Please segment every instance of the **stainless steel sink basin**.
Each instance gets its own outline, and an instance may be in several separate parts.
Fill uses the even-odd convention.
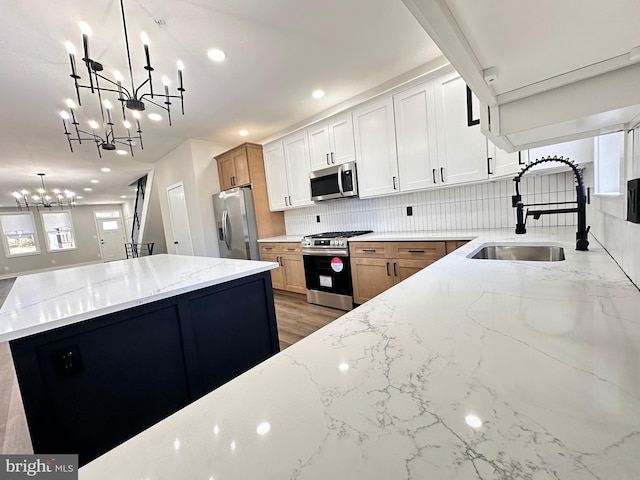
[[[545,244],[526,244],[510,243],[496,244],[491,243],[483,245],[478,251],[471,254],[469,258],[475,259],[498,260],[525,261],[544,261],[549,262],[565,260],[564,250],[561,246]]]

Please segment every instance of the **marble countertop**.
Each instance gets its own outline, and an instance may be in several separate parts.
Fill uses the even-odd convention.
[[[575,252],[575,229],[530,229],[526,236],[516,236],[511,230],[478,232],[478,237],[449,255],[80,469],[80,480],[241,479],[498,479],[563,480],[640,479],[640,293],[593,238],[588,252]],[[565,262],[521,262],[468,259],[483,243],[492,241],[559,242],[565,246]]]
[[[348,240],[352,242],[357,241],[435,241],[458,240],[472,240],[478,236],[478,231],[460,230],[462,231],[447,231],[443,232],[425,231],[401,232],[377,232],[349,238]]]
[[[132,259],[65,269],[23,276],[17,278],[0,310],[0,342],[12,340],[151,302],[277,268],[278,263],[161,254]]]

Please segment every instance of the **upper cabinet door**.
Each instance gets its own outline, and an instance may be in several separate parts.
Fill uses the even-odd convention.
[[[330,163],[333,165],[356,161],[354,138],[354,132],[351,111],[350,113],[338,115],[329,120],[328,126],[328,130],[331,147],[330,156]]]
[[[232,154],[234,171],[233,186],[238,186],[249,185],[251,182],[246,147]]]
[[[353,111],[353,117],[357,165],[359,196],[363,198],[377,196],[399,191],[398,167],[397,160],[395,132],[392,97],[390,97]]]
[[[309,147],[307,131],[305,130],[284,138],[283,142],[289,192],[287,200],[288,206],[300,207],[313,204],[310,193],[310,177],[309,179],[310,165]]]
[[[309,144],[311,167],[312,171],[323,169],[331,165],[331,156],[330,158],[331,147],[329,133],[329,126],[324,123],[314,125],[307,129]]]
[[[348,162],[355,161],[355,154],[354,137],[352,117],[350,111],[346,114],[339,114],[329,119],[328,121],[313,125],[307,129],[311,162],[311,170],[313,171]]]
[[[288,189],[286,168],[284,150],[282,141],[277,141],[264,146],[263,152],[266,180],[270,211],[283,210],[288,206]]]
[[[452,73],[434,79],[434,85],[437,125],[437,138],[439,165],[439,172],[436,178],[443,184],[451,184],[488,179],[487,150],[487,144],[486,137],[481,133],[479,124],[468,126],[468,110],[472,105],[468,106],[466,84],[456,71]]]
[[[487,140],[488,144],[488,150],[489,162],[488,166],[491,179],[507,176],[513,176],[519,172],[527,163],[528,159],[528,151],[508,153],[493,144],[491,141]]]
[[[437,153],[435,107],[433,87],[433,82],[429,82],[398,94],[394,96],[395,123],[396,131],[400,189],[404,191],[418,190],[433,186],[440,174],[437,159]]]

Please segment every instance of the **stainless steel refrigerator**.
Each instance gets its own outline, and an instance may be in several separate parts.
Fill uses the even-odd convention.
[[[220,253],[220,257],[225,258],[259,260],[259,250],[257,240],[257,230],[251,187],[239,187],[213,195],[213,202]]]

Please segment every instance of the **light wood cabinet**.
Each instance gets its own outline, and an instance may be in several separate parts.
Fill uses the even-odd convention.
[[[447,254],[447,242],[439,241],[431,242],[350,242],[350,249],[354,303],[362,304],[396,284],[408,278]],[[457,242],[451,242],[453,248]]]
[[[266,261],[270,261],[278,263],[281,267],[271,270],[272,278],[272,285],[274,289],[283,290],[302,294],[306,293],[306,283],[303,259],[300,244],[289,242],[268,242],[266,243],[260,243],[260,252],[261,260]]]
[[[285,234],[284,216],[282,212],[272,212],[269,207],[265,169],[265,161],[263,157],[263,149],[261,145],[249,143],[245,143],[215,157],[217,164],[221,191],[240,186],[251,185],[258,238],[273,237]]]
[[[251,181],[247,149],[245,144],[223,154],[223,155],[216,157],[221,191],[240,186],[249,185]]]

